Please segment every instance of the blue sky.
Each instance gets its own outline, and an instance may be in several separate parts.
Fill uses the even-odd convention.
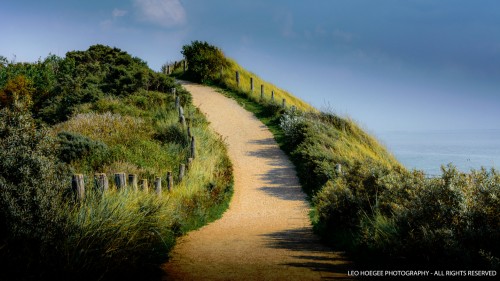
[[[351,117],[371,132],[377,133],[390,130],[461,129],[500,129],[500,5],[499,1],[423,0],[318,0],[314,1],[256,0],[250,1],[228,0],[90,0],[40,1],[18,0],[12,1],[0,0],[0,54],[15,61],[34,61],[51,53],[62,56],[69,50],[83,50],[98,43],[117,47],[143,59],[154,69],[159,70],[164,62],[179,60],[181,47],[195,40],[205,40],[222,48],[226,54],[265,79],[288,90],[319,108],[327,108],[341,115]]]

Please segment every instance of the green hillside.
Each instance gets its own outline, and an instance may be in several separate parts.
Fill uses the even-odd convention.
[[[119,49],[96,44],[85,51],[69,51],[64,58],[52,56],[34,63],[10,63],[0,66],[0,239],[0,280],[12,280],[6,278],[41,280],[133,280],[150,278],[159,272],[159,265],[165,262],[177,236],[217,218],[226,208],[232,193],[232,170],[223,141],[210,130],[204,117],[191,103],[191,96],[171,78],[148,68],[145,62]],[[134,173],[139,180],[147,180],[148,188],[132,186],[130,182],[124,188],[115,186],[115,173],[123,173],[127,176]],[[75,173],[85,176],[85,200],[76,200],[71,177]],[[94,173],[105,173],[109,181],[109,191],[103,192],[94,182]],[[184,112],[185,123],[181,123],[176,98]],[[191,141],[187,130],[195,139],[195,157],[191,151]],[[174,184],[171,191],[167,190],[169,173]],[[180,178],[181,164],[186,166],[184,178]],[[157,178],[161,178],[161,190],[157,189]]]
[[[205,42],[196,41],[183,47],[187,70],[173,67],[173,75],[219,87],[221,92],[234,99],[257,116],[270,128],[278,142],[294,162],[303,187],[310,197],[313,208],[311,216],[316,231],[334,246],[347,251],[365,264],[375,263],[377,267],[402,262],[398,266],[414,264],[424,268],[440,268],[452,265],[467,268],[500,268],[500,174],[495,170],[482,170],[462,173],[452,166],[443,167],[442,177],[428,178],[420,171],[407,171],[383,146],[351,120],[328,112],[320,112],[299,99],[256,76],[225,56],[220,49]],[[260,97],[260,83],[267,91],[264,100]],[[270,100],[268,89],[274,89],[276,97],[274,101]],[[250,77],[254,78],[254,91],[250,91]],[[281,105],[281,97],[287,99],[286,108]],[[236,70],[239,74],[239,86],[236,81]]]

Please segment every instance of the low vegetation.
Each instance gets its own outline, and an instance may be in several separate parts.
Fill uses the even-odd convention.
[[[498,269],[500,265],[500,176],[496,170],[482,170],[462,173],[452,166],[443,167],[441,177],[427,178],[422,171],[408,171],[382,146],[351,120],[329,113],[319,112],[303,102],[267,83],[226,58],[225,62],[209,71],[202,82],[219,87],[221,92],[239,101],[241,105],[255,113],[273,132],[278,142],[296,165],[299,178],[313,205],[312,220],[316,231],[326,240],[351,254],[366,265],[373,263],[378,268],[386,264],[398,262],[401,267],[413,264],[424,268],[487,268]],[[191,73],[200,69],[192,67],[185,73],[177,67],[172,74],[189,79],[197,77]],[[260,98],[260,84],[264,85],[267,95],[264,99]],[[275,102],[270,100],[268,88],[275,90]],[[249,77],[253,77],[255,89],[250,91]],[[281,98],[287,99],[287,107],[283,108],[280,103]],[[186,56],[188,66],[198,63]],[[241,84],[236,83],[235,74],[238,70]],[[212,46],[220,56],[222,51]],[[220,76],[220,67],[224,70]]]
[[[156,277],[161,263],[165,262],[177,236],[203,225],[221,215],[225,209],[232,193],[232,171],[223,140],[208,129],[208,123],[191,103],[190,95],[165,74],[153,72],[144,62],[116,48],[96,45],[85,51],[71,51],[63,58],[52,56],[34,63],[5,63],[0,69],[0,246],[0,279],[5,280],[118,280],[141,280]],[[113,174],[120,172],[136,175],[149,181],[149,190],[136,190],[129,186],[118,191],[113,185]],[[74,172],[84,174],[86,185],[85,200],[79,202],[71,188],[71,176]],[[178,168],[191,157],[187,126],[196,140],[196,156],[181,182]],[[94,173],[106,173],[110,181],[110,191],[103,192],[95,187],[93,181]],[[175,88],[179,103],[183,107],[187,124],[181,124],[171,88]],[[174,174],[174,189],[170,192],[166,190],[166,172]],[[154,191],[153,181],[160,176],[164,187],[159,197]]]

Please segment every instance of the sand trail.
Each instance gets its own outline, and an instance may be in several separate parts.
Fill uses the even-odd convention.
[[[300,187],[293,165],[277,145],[270,131],[258,119],[238,105],[235,101],[226,97],[209,87],[182,81],[184,87],[193,95],[193,103],[207,116],[212,128],[226,139],[229,156],[234,166],[235,192],[229,208],[222,218],[200,229],[180,238],[172,253],[172,258],[164,267],[166,280],[315,280],[337,278],[347,280],[346,272],[353,267],[342,255],[321,244],[318,237],[313,234],[308,214],[310,208]]]

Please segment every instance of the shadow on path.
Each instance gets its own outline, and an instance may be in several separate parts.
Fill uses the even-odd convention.
[[[321,244],[317,236],[312,232],[311,228],[306,227],[302,228],[298,228],[261,235],[266,238],[266,246],[270,248],[283,249],[302,253],[293,257],[298,260],[295,262],[290,262],[283,264],[292,267],[307,268],[314,271],[322,272],[322,275],[335,275],[335,280],[340,277],[336,275],[346,275],[347,271],[352,269],[352,264],[340,258],[342,252],[337,252],[339,257],[339,258],[332,257],[332,255],[325,255],[325,253],[337,253],[330,248]],[[340,279],[352,279],[347,277]]]

